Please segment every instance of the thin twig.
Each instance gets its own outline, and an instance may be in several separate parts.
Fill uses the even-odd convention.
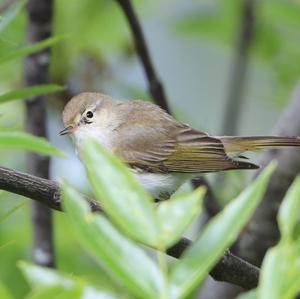
[[[142,29],[137,16],[131,3],[130,0],[117,0],[123,11],[126,17],[131,29],[134,42],[137,53],[142,63],[143,68],[146,76],[148,80],[149,87],[149,91],[152,96],[155,103],[170,113],[170,109],[168,103],[163,86],[158,77],[157,73],[154,68],[144,36]]]
[[[31,175],[23,173],[6,168],[0,167],[0,189],[4,190],[30,198],[56,210],[61,210],[61,203],[60,192],[58,184],[50,180],[44,179]],[[259,269],[243,260],[227,252],[216,265],[210,273],[212,277],[217,280],[224,281],[240,286],[246,289],[254,288],[258,284]],[[190,240],[183,238],[176,245],[169,249],[168,254],[173,257],[178,258],[182,255],[185,249],[191,244]],[[86,199],[88,200],[93,211],[101,212],[102,208],[96,200]]]
[[[150,56],[146,41],[140,23],[132,5],[130,0],[116,0],[122,8],[123,12],[126,17],[131,30],[137,54],[140,59],[145,73],[148,80],[149,87],[149,91],[153,98],[154,102],[169,113],[171,114],[170,108],[168,104],[167,98],[165,93],[163,85],[159,79]],[[218,205],[218,201],[215,196],[213,192],[210,192],[205,201],[205,208],[210,199],[216,208]],[[206,186],[208,190],[212,190],[208,182],[203,178],[200,180],[202,185]],[[218,206],[217,211],[221,210]],[[196,185],[197,181],[192,184]]]

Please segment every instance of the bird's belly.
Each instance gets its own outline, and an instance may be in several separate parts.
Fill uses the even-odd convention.
[[[152,196],[155,199],[163,200],[166,199],[172,195],[189,177],[185,174],[174,173],[170,174],[165,174],[145,173],[134,173],[138,181]]]

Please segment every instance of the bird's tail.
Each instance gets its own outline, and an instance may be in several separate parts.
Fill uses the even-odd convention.
[[[300,137],[290,137],[268,136],[247,136],[243,137],[233,136],[234,137],[228,136],[222,136],[220,138],[224,146],[226,153],[230,156],[236,156],[243,152],[252,151],[258,151],[268,149],[275,149],[285,147],[295,147],[300,146]]]

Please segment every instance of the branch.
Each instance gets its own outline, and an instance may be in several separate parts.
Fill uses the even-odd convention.
[[[34,202],[32,209],[33,241],[33,259],[38,264],[44,266],[54,267],[55,263],[52,224],[52,211],[44,205]],[[28,21],[28,27],[27,38],[29,43],[35,43],[51,36],[53,3],[53,0],[29,0],[27,5]],[[38,84],[48,84],[50,57],[50,49],[48,48],[26,57],[24,67],[24,78],[27,86],[34,86]],[[36,136],[47,137],[47,131],[46,124],[47,120],[46,105],[46,96],[42,96],[32,97],[26,100],[27,121],[26,123],[28,131]],[[49,178],[49,170],[50,158],[31,153],[28,156],[28,166],[30,173],[45,178]]]
[[[247,228],[238,241],[238,255],[257,265],[260,265],[268,248],[275,245],[280,237],[276,219],[279,207],[287,190],[300,171],[300,159],[299,150],[295,149],[285,149],[283,150],[275,150],[266,152],[263,156],[261,165],[266,165],[273,160],[277,161],[278,165],[271,179],[263,200],[253,216]],[[300,120],[299,116],[300,108],[300,83],[296,87],[289,103],[282,114],[273,132],[274,135],[291,136],[300,136]],[[260,171],[255,174],[258,175]]]
[[[171,113],[165,93],[164,88],[158,77],[156,70],[154,68],[149,52],[143,32],[140,23],[132,5],[130,0],[116,0],[122,8],[123,12],[126,17],[131,30],[135,45],[136,51],[141,61],[145,73],[148,80],[149,87],[149,91],[153,98],[154,102],[169,113]],[[213,192],[208,182],[203,178],[192,183],[197,187],[201,185],[206,186],[207,190],[209,190],[209,195],[205,200],[205,207],[208,211],[209,216],[210,215],[220,210],[218,205],[218,201]],[[213,204],[209,203],[213,201]],[[212,205],[214,206],[212,211]]]
[[[39,202],[49,207],[49,208],[61,211],[61,202],[59,186],[56,182],[46,179],[41,178],[2,167],[0,167],[0,188],[7,191],[27,197]],[[233,284],[238,285],[246,289],[250,289],[256,287],[258,283],[259,270],[258,268],[227,252],[216,265],[210,273],[213,278],[217,280],[229,282]],[[178,243],[168,250],[168,254],[173,257],[178,258],[182,255],[184,251],[191,243],[191,241],[183,237]],[[97,201],[88,199],[92,211],[99,212],[103,211],[101,207]]]
[[[238,34],[236,51],[230,77],[228,98],[227,99],[227,105],[224,117],[223,129],[223,133],[227,135],[235,135],[237,132],[238,124],[242,106],[243,100],[243,93],[249,55],[249,51],[252,43],[254,34],[255,18],[255,0],[241,0],[242,4],[241,28],[239,34]]]
[[[144,36],[142,29],[136,14],[130,0],[117,0],[123,11],[125,15],[130,26],[135,45],[136,51],[142,63],[146,77],[147,77],[149,86],[149,91],[152,96],[155,103],[165,110],[170,113],[170,110],[164,90],[162,83],[160,81],[152,63],[147,45]]]

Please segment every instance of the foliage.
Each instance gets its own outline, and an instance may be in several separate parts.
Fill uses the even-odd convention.
[[[296,41],[300,39],[300,32],[298,29],[300,25],[300,5],[298,0],[268,0],[266,1],[253,1],[255,18],[255,32],[253,45],[250,51],[257,60],[267,64],[275,75],[274,96],[278,99],[286,99],[297,82],[299,78],[299,68],[294,62],[300,60],[300,49],[299,45]],[[244,1],[226,0],[216,0],[214,1],[202,1],[201,5],[190,14],[177,20],[177,31],[183,34],[207,38],[227,46],[235,45],[236,38],[241,27],[241,6]]]
[[[4,13],[2,17],[1,15],[0,30],[1,33],[20,13],[24,6],[25,6],[26,2],[27,1],[23,0],[12,4]]]
[[[62,91],[64,88],[61,86],[53,84],[49,84],[45,85],[41,85],[25,88],[14,90],[0,95],[0,103],[4,103],[10,101],[18,99],[22,99],[37,96],[44,94],[48,94],[50,93]]]
[[[48,46],[53,46],[52,74],[55,82],[71,81],[82,70],[87,71],[71,87],[76,86],[76,90],[89,88],[86,83],[92,78],[97,84],[97,90],[102,88],[103,77],[108,74],[110,81],[116,81],[113,72],[120,73],[119,67],[106,69],[111,60],[118,60],[119,56],[111,56],[116,53],[128,62],[132,51],[130,36],[126,23],[116,3],[108,0],[90,0],[86,1],[55,1],[54,38],[34,45],[28,45],[24,42],[26,34],[26,16],[24,8],[25,1],[15,1],[0,17],[0,70],[0,102],[9,101],[61,90],[51,85],[28,88],[19,88],[22,75],[22,60],[25,56]],[[90,240],[79,237],[75,227],[75,237],[70,232],[71,226],[77,226],[60,212],[55,217],[56,257],[57,267],[67,273],[76,273],[71,276],[26,264],[19,265],[27,277],[39,272],[36,283],[27,298],[95,298],[133,298],[133,294],[127,295],[117,275],[113,277],[117,282],[112,284],[110,264],[106,273],[101,267],[95,267],[94,261],[77,246],[75,238],[80,240],[86,248],[102,244],[89,245]],[[112,209],[113,204],[120,208],[124,190],[119,189],[119,200],[105,204],[112,220],[108,222],[105,217],[101,223],[107,224],[104,228],[110,228],[125,242],[132,244],[161,272],[165,266],[164,255],[158,254],[159,266],[136,241],[146,244],[159,244],[163,251],[178,240],[186,228],[201,212],[201,198],[203,190],[183,195],[179,195],[153,209],[151,204],[150,219],[138,217],[131,219],[136,204],[142,209],[150,205],[146,202],[121,205],[126,210]],[[294,83],[298,73],[299,49],[299,33],[297,29],[299,25],[299,5],[294,1],[266,0],[257,2],[263,10],[258,9],[259,28],[253,50],[254,56],[268,65],[272,65],[279,79],[273,92],[278,97],[286,98],[279,91],[287,92]],[[23,208],[11,215],[18,208],[20,199],[15,196],[4,193],[7,200],[1,200],[0,255],[1,268],[0,277],[3,282],[0,286],[0,298],[23,298],[28,289],[23,278],[15,266],[16,259],[30,260],[30,225],[28,201],[22,201]],[[192,10],[196,17],[188,16],[182,24],[181,30],[193,35],[220,41],[221,45],[232,45],[239,26],[239,1],[227,0],[203,0],[209,9],[201,10],[199,16],[197,10]],[[58,150],[44,141],[8,128],[0,128],[1,147],[20,148],[46,154],[59,154]],[[186,265],[196,265],[191,270],[197,270],[200,262],[208,268],[215,262],[220,250],[211,243],[213,260],[204,259],[208,256],[205,246],[200,245],[208,238],[226,242],[224,231],[219,230],[220,239],[208,231],[199,237],[199,247],[186,256],[197,254],[197,262],[185,256]],[[18,120],[21,127],[23,102],[19,101],[0,105],[0,120],[4,113],[12,112],[14,122]],[[175,263],[167,267],[167,282],[177,279],[184,285],[186,268]],[[149,227],[152,215],[155,219],[156,226],[152,236],[143,233],[139,226],[141,220],[143,225]],[[9,158],[16,160],[21,169],[24,162],[13,152],[0,156],[5,162]],[[100,190],[94,186],[97,196],[111,196],[112,190],[105,189],[102,181]],[[93,258],[103,265],[108,257],[100,258],[100,254],[107,253],[102,251],[96,253],[90,248]],[[98,222],[99,216],[92,215],[83,209],[79,211],[92,220],[88,223]],[[139,89],[134,86],[127,94],[142,98]],[[195,273],[197,283],[208,272]],[[144,7],[146,1],[135,1],[136,7]],[[77,203],[76,196],[69,201],[82,206],[81,197]],[[40,278],[50,276],[58,278],[42,282]],[[195,281],[191,281],[191,285],[185,285],[185,289],[193,289]],[[106,232],[95,226],[97,238],[100,230],[102,235]],[[150,1],[160,8],[162,1]],[[138,13],[142,18],[146,12],[139,9]],[[155,240],[156,230],[160,232],[159,240]],[[73,189],[66,185],[66,189],[77,194]],[[71,284],[69,288],[63,283],[67,280]],[[98,171],[89,166],[89,172]],[[179,269],[176,275],[172,274],[175,268]],[[234,226],[232,217],[228,223]],[[172,11],[177,9],[172,2]],[[107,240],[111,242],[111,236],[107,235]],[[79,214],[79,220],[85,224]],[[228,239],[235,238],[231,234]],[[224,243],[222,248],[229,246]],[[132,227],[137,228],[133,233]],[[195,23],[200,20],[199,26]],[[180,16],[186,11],[182,10]],[[174,293],[178,291],[171,288]],[[171,84],[168,89],[173,89]],[[87,58],[88,63],[82,57]],[[119,75],[124,76],[124,72]]]
[[[62,298],[86,299],[90,298],[109,299],[119,298],[121,297],[116,297],[108,291],[101,290],[103,291],[98,290],[83,279],[64,275],[56,271],[47,268],[43,268],[35,265],[24,263],[20,263],[19,265],[26,278],[28,282],[34,289],[25,299],[44,299],[48,298],[50,299],[55,298],[64,299]]]
[[[262,265],[262,271],[259,283],[258,289],[247,294],[242,295],[238,298],[243,299],[253,298],[262,299],[293,299],[300,291],[300,269],[299,265],[300,261],[300,236],[299,231],[300,191],[300,177],[298,177],[289,189],[280,208],[278,216],[278,222],[281,234],[281,238],[278,244],[274,247],[268,250]]]
[[[58,155],[62,156],[62,152],[61,152],[53,146],[46,140],[42,138],[32,136],[23,132],[18,132],[14,130],[6,130],[0,130],[0,149],[22,149],[46,155]],[[12,60],[16,60],[37,52],[51,46],[65,38],[65,36],[58,36],[49,38],[35,44],[21,47],[15,47],[15,48],[5,52],[5,54],[0,55],[0,67],[4,64]],[[47,85],[43,85],[26,88],[17,89],[0,95],[0,104],[17,99],[24,99],[48,93],[61,91],[63,88],[57,85],[51,84]],[[25,3],[24,1],[20,1],[7,10],[5,15],[4,15],[0,24],[0,31],[4,30],[19,14]],[[7,42],[3,41],[1,42],[5,43]]]
[[[194,244],[187,249],[180,260],[176,261],[172,267],[168,265],[165,254],[166,249],[177,241],[180,236],[177,231],[184,232],[195,217],[195,212],[186,210],[187,207],[196,209],[199,215],[201,199],[205,193],[203,189],[197,190],[184,196],[178,196],[160,204],[155,208],[149,196],[138,184],[127,168],[116,158],[95,142],[91,141],[87,143],[82,157],[95,192],[94,197],[100,201],[109,219],[102,215],[92,213],[87,203],[78,192],[66,183],[63,184],[63,196],[65,208],[76,233],[81,243],[108,273],[126,290],[138,298],[186,298],[207,275],[207,273],[219,259],[226,249],[235,239],[250,217],[263,195],[275,165],[271,165],[217,216],[211,220]],[[157,261],[153,260],[139,244],[146,244],[156,250]],[[188,222],[183,215],[187,216]]]

